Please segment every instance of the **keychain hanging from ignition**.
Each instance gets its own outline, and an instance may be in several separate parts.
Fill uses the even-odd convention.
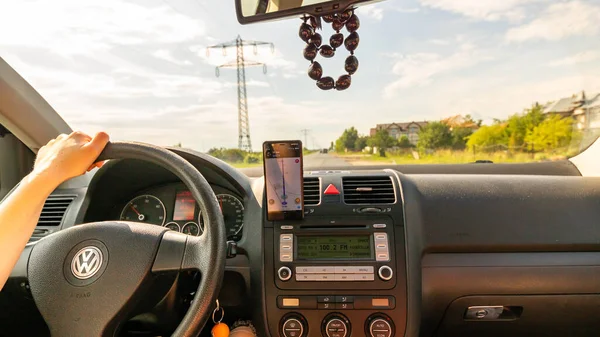
[[[216,303],[216,307],[212,314],[212,319],[215,324],[211,331],[212,337],[228,337],[230,333],[229,327],[224,323],[222,323],[225,313],[224,308],[220,307],[219,301],[217,298]],[[218,312],[220,312],[220,318],[217,320],[215,317]]]

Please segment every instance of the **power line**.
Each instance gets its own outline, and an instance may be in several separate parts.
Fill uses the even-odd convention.
[[[238,148],[243,150],[252,151],[252,147],[250,134],[246,84],[245,71],[245,67],[262,65],[264,74],[266,71],[266,64],[254,61],[246,61],[244,57],[244,47],[249,46],[253,46],[255,55],[257,54],[258,46],[266,45],[270,45],[272,53],[274,50],[274,44],[269,42],[256,41],[248,40],[244,40],[238,35],[235,40],[207,47],[207,55],[208,57],[211,49],[221,49],[224,55],[226,55],[227,49],[231,47],[236,47],[236,60],[228,62],[216,67],[215,71],[216,77],[220,76],[220,68],[237,68],[237,84],[238,106]]]
[[[185,14],[179,10],[177,9],[166,1],[167,0],[161,0],[162,2],[173,10],[177,12],[182,15],[186,16],[190,16],[186,14]]]

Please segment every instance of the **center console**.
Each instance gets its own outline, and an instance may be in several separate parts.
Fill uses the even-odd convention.
[[[345,204],[341,198],[338,203],[323,203],[306,209],[307,216],[302,220],[270,223],[265,226],[265,299],[267,323],[271,336],[294,337],[344,337],[359,336],[380,337],[403,336],[406,326],[406,275],[404,235],[401,206],[395,204],[389,207],[357,206]],[[331,177],[321,177],[325,182],[337,180]],[[343,188],[338,180],[338,188]]]

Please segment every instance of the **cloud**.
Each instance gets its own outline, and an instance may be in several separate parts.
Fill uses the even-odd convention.
[[[373,19],[377,21],[381,21],[383,18],[383,10],[384,9],[379,6],[375,5],[369,5],[367,6],[359,7],[358,11],[357,9],[357,14],[366,16],[367,17]]]
[[[159,59],[161,59],[172,63],[178,65],[183,66],[187,66],[192,65],[192,62],[188,60],[180,60],[173,56],[172,52],[170,50],[164,49],[159,49],[152,53],[153,56]]]
[[[574,1],[572,2],[562,2],[553,4],[541,13],[539,17],[528,23],[518,27],[508,30],[505,37],[508,42],[522,42],[530,40],[546,40],[555,41],[572,36],[596,36],[600,31],[600,6],[590,4],[580,1]]]
[[[76,120],[82,118],[97,119],[101,116],[117,115],[124,119],[133,119],[143,115],[150,115],[156,111],[156,101],[163,100],[191,100],[196,101],[213,97],[224,90],[225,85],[216,79],[199,78],[192,75],[171,74],[149,70],[145,68],[120,68],[116,67],[105,73],[82,73],[67,69],[58,69],[26,63],[16,56],[11,54],[5,55],[7,62],[40,92],[67,121]]]
[[[593,50],[590,50],[582,52],[563,58],[554,60],[547,63],[547,65],[551,67],[570,66],[577,65],[590,62],[595,61],[600,59],[600,52]]]
[[[468,42],[462,42],[457,51],[450,55],[443,55],[436,53],[418,53],[401,56],[394,64],[392,70],[393,74],[398,75],[399,78],[385,87],[384,92],[384,97],[392,97],[400,89],[412,87],[421,87],[429,84],[433,81],[435,77],[473,66],[481,62],[492,59],[492,58]]]
[[[205,24],[200,21],[173,11],[168,6],[151,7],[115,0],[108,0],[97,2],[89,2],[76,0],[50,1],[15,1],[8,5],[3,5],[0,14],[0,45],[9,46],[34,46],[52,51],[57,54],[66,56],[79,55],[93,55],[99,51],[109,51],[113,45],[135,45],[150,41],[154,43],[176,43],[196,39],[205,34]]]
[[[449,45],[451,41],[450,40],[442,39],[432,39],[427,42],[429,42],[435,45],[444,46]]]
[[[465,16],[474,19],[488,21],[495,21],[502,20],[517,21],[525,18],[525,5],[541,0],[420,0],[420,3],[424,6],[436,9],[447,11]]]
[[[420,9],[416,7],[412,8],[411,8],[395,7],[397,8],[393,8],[398,12],[403,13],[415,13],[420,12]]]

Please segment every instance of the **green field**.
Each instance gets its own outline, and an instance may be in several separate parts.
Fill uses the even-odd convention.
[[[226,149],[222,148],[220,149],[211,149],[208,154],[213,156],[226,162],[230,165],[236,168],[243,168],[262,167],[262,152],[248,152],[237,149]],[[303,149],[303,155],[306,156],[319,151],[317,150],[311,150]]]
[[[227,162],[226,160],[227,163],[236,168],[247,168],[258,167],[262,167],[262,162],[257,163],[253,163],[235,162]]]
[[[537,153],[517,152],[503,151],[474,153],[470,151],[439,150],[426,154],[415,154],[411,151],[388,153],[386,157],[381,157],[378,155],[374,155],[359,153],[337,153],[333,154],[345,160],[352,165],[356,165],[399,164],[447,164],[472,163],[478,160],[489,160],[495,163],[516,163],[531,162],[566,159],[569,156],[567,150],[549,152],[547,153]]]

